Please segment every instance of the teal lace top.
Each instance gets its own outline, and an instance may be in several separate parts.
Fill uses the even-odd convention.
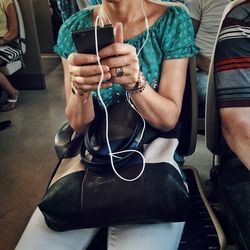
[[[194,32],[192,22],[189,16],[185,10],[179,7],[168,7],[163,15],[150,27],[148,40],[145,46],[139,55],[140,69],[144,74],[151,87],[157,91],[161,73],[162,61],[172,59],[190,57],[196,54],[197,51],[194,45]],[[72,31],[92,27],[92,21],[93,9],[91,10],[83,10],[76,13],[63,23],[59,33],[57,44],[54,48],[55,52],[61,56],[67,58],[72,53],[76,51],[71,34]],[[110,88],[101,90],[102,97],[106,105],[114,104],[125,98],[125,90],[120,84],[114,84]],[[127,41],[124,41],[134,46],[139,51],[143,44],[146,38],[147,33],[146,31]]]
[[[165,13],[149,28],[149,34],[148,41],[139,55],[140,69],[144,74],[150,86],[156,91],[157,91],[160,79],[162,63],[163,60],[191,57],[197,53],[197,50],[194,44],[194,32],[191,19],[186,11],[179,7],[172,6],[167,8]],[[64,22],[59,32],[57,44],[54,48],[55,52],[66,59],[71,53],[76,52],[76,49],[70,32],[77,30],[91,27],[92,23],[93,9],[89,9],[87,10],[82,10],[76,13]],[[110,88],[101,90],[102,97],[106,106],[112,105],[125,99],[125,90],[120,84],[113,84]],[[131,44],[139,51],[145,40],[147,35],[147,31],[145,31],[140,34],[124,42]],[[95,91],[92,95],[96,95]]]

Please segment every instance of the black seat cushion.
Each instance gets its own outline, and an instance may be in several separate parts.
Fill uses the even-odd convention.
[[[186,176],[190,194],[192,209],[191,216],[185,225],[184,230],[180,244],[179,250],[208,250],[210,249],[219,250],[220,248],[219,238],[214,225],[198,189],[197,183],[192,169],[183,169]]]

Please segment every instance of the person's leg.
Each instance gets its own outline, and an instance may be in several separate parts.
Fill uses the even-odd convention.
[[[197,73],[197,90],[198,94],[199,104],[205,105],[206,95],[207,88],[208,76],[207,72],[198,70]]]
[[[1,107],[1,111],[7,111],[12,109],[15,108],[18,96],[19,93],[17,89],[15,89],[6,77],[1,71],[0,74],[0,88],[4,90],[8,93],[8,99],[5,104]]]
[[[199,117],[204,117],[205,115],[205,107],[206,95],[208,79],[208,75],[207,72],[199,70],[197,72],[197,84],[198,102],[198,111]]]
[[[10,98],[14,99],[16,96],[18,91],[13,86],[2,72],[0,72],[0,88],[4,90],[8,93],[9,98]]]
[[[63,232],[57,232],[50,229],[45,223],[44,218],[42,214],[38,208],[37,208],[32,216],[15,249],[16,250],[46,250],[44,249],[53,250],[85,250],[99,229],[95,228],[87,229],[72,230]]]
[[[185,222],[179,222],[177,223],[167,223],[147,224],[125,225],[117,226],[109,228],[108,237],[108,250],[129,250],[133,249],[140,250],[177,250],[180,242]]]

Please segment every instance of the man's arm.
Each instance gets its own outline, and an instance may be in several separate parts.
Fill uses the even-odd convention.
[[[201,21],[202,21],[202,6],[201,1],[195,0],[186,0],[185,3],[189,11],[190,16],[191,16],[195,33],[195,35],[196,35],[199,29]],[[196,56],[196,67],[207,72],[209,71],[210,60],[211,59],[207,58],[199,53]]]
[[[199,53],[196,56],[196,64],[197,68],[201,69],[207,72],[209,71],[210,61],[210,59],[204,56]],[[200,21],[193,18],[192,17],[193,27],[194,25],[195,36],[197,33],[199,28],[200,22]]]
[[[245,13],[247,7],[250,11],[250,7],[246,5],[240,5],[230,12],[230,23],[226,17],[222,25],[223,31],[219,37],[216,48],[214,66],[215,77],[216,97],[217,106],[219,110],[221,121],[221,127],[224,138],[229,147],[237,156],[244,165],[250,170],[250,40],[246,32],[248,29],[249,24],[244,22],[240,13]]]
[[[227,143],[230,148],[238,157],[245,166],[250,170],[250,107],[231,107],[227,108],[221,108],[220,113],[222,128],[222,132],[225,139]]]
[[[192,17],[192,21],[194,28],[195,36],[199,28],[200,22],[200,21],[193,18]]]

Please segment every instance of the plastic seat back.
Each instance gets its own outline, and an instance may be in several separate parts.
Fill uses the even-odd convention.
[[[16,10],[18,20],[19,30],[19,38],[18,38],[20,41],[22,53],[25,54],[26,52],[26,45],[25,41],[26,37],[25,32],[25,28],[22,14],[19,4],[17,0],[13,0]]]
[[[197,134],[197,128],[198,106],[197,91],[196,76],[195,57],[189,58],[189,63],[187,71],[186,82],[181,112],[180,117],[181,128],[178,148],[178,152],[183,156],[187,156],[191,155],[194,151],[196,146]]]

